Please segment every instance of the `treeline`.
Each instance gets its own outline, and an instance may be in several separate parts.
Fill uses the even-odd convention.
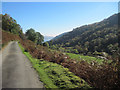
[[[44,40],[43,34],[42,36],[39,32],[35,32],[35,30],[31,28],[27,30],[25,34],[24,34],[22,29],[20,25],[18,24],[16,20],[11,17],[9,16],[11,15],[6,14],[4,15],[0,14],[0,17],[2,17],[2,30],[12,33],[18,35],[21,39],[26,40],[24,39],[28,39],[32,41],[38,45],[38,44],[42,44],[42,43]]]
[[[66,50],[68,50],[68,52],[74,52],[81,53],[86,55],[87,54],[100,54],[100,52],[105,52],[111,55],[117,53],[118,51],[118,15],[120,14],[117,14],[113,15],[107,19],[104,19],[103,21],[96,23],[88,25],[84,25],[84,26],[73,29],[73,31],[69,32],[55,40],[52,40],[52,44],[56,46],[56,48],[58,47],[62,47]]]

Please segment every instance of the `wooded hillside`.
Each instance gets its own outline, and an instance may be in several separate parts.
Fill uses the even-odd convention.
[[[108,18],[103,20],[103,21],[88,25],[86,25],[73,29],[73,31],[69,32],[66,34],[60,37],[55,40],[52,41],[54,46],[55,45],[57,44],[58,46],[67,47],[72,47],[73,49],[77,49],[79,53],[83,53],[85,54],[92,53],[92,54],[96,52],[96,53],[99,52],[106,52],[110,54],[112,54],[119,51],[117,51],[118,49],[118,15],[120,14],[115,14],[113,15]]]

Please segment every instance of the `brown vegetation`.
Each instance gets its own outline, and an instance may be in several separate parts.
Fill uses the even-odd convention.
[[[52,62],[57,63],[65,67],[69,68],[69,70],[78,76],[82,78],[89,83],[92,87],[104,89],[109,88],[120,88],[120,80],[118,71],[117,64],[115,61],[115,63],[100,65],[94,64],[96,65],[88,64],[88,63],[84,61],[80,62],[70,59],[69,57],[62,53],[61,52],[53,51],[48,48],[43,46],[37,45],[31,41],[29,40],[23,40],[18,37],[20,36],[15,35],[5,32],[3,32],[3,36],[2,41],[3,39],[3,44],[6,43],[7,43],[12,40],[19,40],[21,44],[22,44],[25,49],[25,51],[30,53],[34,58],[42,59]],[[118,58],[115,58],[116,61]]]
[[[39,46],[35,46],[35,44],[30,41],[26,40],[28,41],[22,41],[21,43],[24,47],[25,48],[27,49],[25,50],[31,53],[33,57],[40,59],[42,59],[52,62],[57,63],[65,67],[69,68],[69,70],[78,76],[82,78],[89,83],[92,87],[99,88],[111,88],[120,87],[120,80],[118,76],[118,72],[116,63],[107,64],[105,63],[104,65],[100,65],[98,66],[97,64],[93,65],[91,63],[91,65],[84,61],[80,62],[70,59],[70,58],[62,53],[54,51],[49,50],[47,47]]]
[[[18,40],[17,41],[22,39],[17,35],[10,33],[11,32],[2,31],[2,44],[3,46],[9,42],[14,40]]]

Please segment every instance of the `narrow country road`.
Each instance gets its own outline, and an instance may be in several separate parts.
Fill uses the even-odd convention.
[[[43,86],[42,82],[40,82],[36,71],[32,68],[32,64],[31,63],[25,55],[24,55],[19,47],[17,42],[13,41],[9,43],[5,48],[2,53],[2,88],[43,88]]]

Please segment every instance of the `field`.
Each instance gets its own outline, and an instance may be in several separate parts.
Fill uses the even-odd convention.
[[[98,58],[90,56],[86,56],[78,54],[69,53],[65,53],[72,59],[74,59],[78,61],[83,61],[83,60],[89,63],[89,64],[93,62],[93,61],[97,63],[98,64],[104,64],[102,63],[106,60]],[[106,61],[109,63],[112,61],[110,60]]]
[[[90,88],[90,87],[84,80],[79,77],[75,75],[71,72],[67,69],[69,68],[64,68],[64,67],[55,63],[49,62],[42,59],[38,59],[32,58],[32,57],[28,52],[24,52],[24,48],[19,44],[19,45],[23,52],[29,59],[32,62],[33,66],[37,71],[40,77],[40,80],[44,83],[46,88],[62,88],[60,89],[67,88]]]

